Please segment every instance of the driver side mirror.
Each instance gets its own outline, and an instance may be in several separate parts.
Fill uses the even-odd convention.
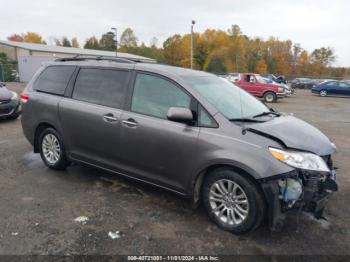
[[[190,124],[193,122],[194,118],[191,110],[187,108],[179,107],[170,107],[167,113],[167,119],[171,121],[182,123]]]

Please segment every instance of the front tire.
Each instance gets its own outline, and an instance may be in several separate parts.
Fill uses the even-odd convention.
[[[321,90],[319,94],[321,94],[319,95],[323,97],[327,96],[327,91],[325,90]]]
[[[273,92],[266,92],[263,97],[265,102],[270,103],[276,102],[277,100],[277,95]]]
[[[265,217],[266,207],[263,197],[256,185],[243,176],[229,169],[218,169],[208,175],[204,182],[202,194],[204,205],[209,216],[220,228],[235,234],[242,234],[256,229],[261,223]]]
[[[39,135],[39,142],[40,154],[42,159],[46,166],[52,169],[59,170],[63,170],[67,167],[69,163],[67,160],[63,140],[60,135],[55,129],[51,128],[47,128]]]

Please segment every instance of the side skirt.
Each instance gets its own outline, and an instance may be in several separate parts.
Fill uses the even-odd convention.
[[[69,159],[73,162],[80,163],[80,164],[89,166],[107,171],[108,172],[113,173],[132,180],[143,183],[153,186],[169,191],[186,198],[188,197],[188,194],[172,189],[168,187],[164,186],[145,180],[123,173],[107,168],[84,161],[78,159],[72,158],[70,155]]]

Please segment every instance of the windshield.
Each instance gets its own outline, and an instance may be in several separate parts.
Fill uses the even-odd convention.
[[[229,119],[246,118],[250,118],[256,115],[260,114],[269,110],[264,104],[254,97],[248,93],[227,80],[214,76],[185,76],[184,78],[192,87],[195,90],[203,97],[222,114]]]

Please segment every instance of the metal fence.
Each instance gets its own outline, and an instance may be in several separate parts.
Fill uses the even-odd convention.
[[[5,81],[4,72],[3,66],[4,65],[0,64],[0,82],[4,82]]]
[[[0,82],[4,82],[19,81],[18,76],[18,70],[17,63],[15,62],[8,63],[4,63],[0,61]]]

